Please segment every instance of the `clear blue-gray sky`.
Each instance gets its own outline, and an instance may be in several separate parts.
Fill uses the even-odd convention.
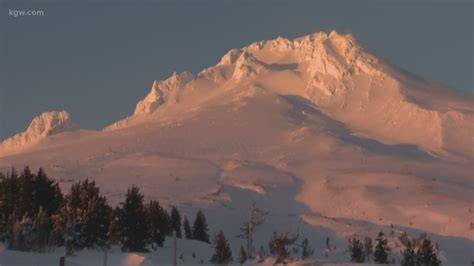
[[[241,47],[254,41],[282,36],[291,38],[319,31],[337,30],[351,33],[378,55],[407,70],[430,80],[439,81],[451,87],[473,93],[473,1],[343,1],[193,1],[138,1],[141,3],[102,1],[66,1],[17,1],[0,0],[0,82],[0,139],[25,129],[32,118],[43,111],[64,109],[70,112],[75,122],[84,128],[101,128],[132,113],[136,102],[146,95],[153,80],[166,78],[173,71],[198,71],[217,62],[229,48]],[[44,16],[15,17],[10,15],[10,10],[44,10]]]

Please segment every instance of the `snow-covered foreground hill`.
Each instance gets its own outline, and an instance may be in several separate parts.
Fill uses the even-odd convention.
[[[242,224],[248,219],[250,207],[255,201],[258,207],[269,212],[269,218],[255,234],[255,248],[267,247],[272,232],[291,232],[308,238],[316,251],[314,259],[326,259],[322,248],[328,235],[338,249],[329,259],[348,261],[349,256],[343,252],[347,245],[347,238],[355,234],[374,238],[381,229],[388,233],[391,226],[415,234],[426,232],[439,243],[445,263],[469,264],[473,259],[474,237],[470,229],[474,211],[473,149],[474,115],[473,98],[410,75],[377,58],[351,36],[332,32],[314,34],[291,40],[282,38],[255,43],[243,48],[230,50],[217,64],[195,75],[190,73],[173,74],[168,80],[154,82],[150,93],[138,103],[134,114],[100,131],[81,130],[74,126],[66,113],[46,113],[32,123],[28,130],[0,144],[0,170],[28,165],[35,169],[41,166],[67,190],[73,180],[93,178],[111,203],[118,203],[132,184],[138,185],[145,196],[168,205],[176,205],[191,217],[197,209],[202,209],[208,218],[212,233],[222,229],[230,240],[234,257],[243,240],[236,237]]]

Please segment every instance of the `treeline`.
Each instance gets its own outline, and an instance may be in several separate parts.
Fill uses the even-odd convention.
[[[442,265],[437,255],[439,250],[436,243],[432,243],[425,233],[416,238],[410,238],[406,233],[402,233],[397,240],[403,245],[402,258],[400,262],[402,266],[433,266]],[[363,242],[355,237],[349,239],[349,245],[348,250],[350,253],[351,261],[357,263],[367,263],[374,262],[378,264],[384,264],[395,263],[395,261],[389,261],[389,254],[391,250],[388,244],[388,240],[384,233],[380,232],[375,240],[376,244],[374,248],[371,238],[366,237]]]
[[[14,168],[6,174],[0,173],[0,240],[7,243],[9,249],[28,251],[43,251],[65,245],[68,256],[83,248],[106,249],[114,245],[121,247],[123,252],[147,252],[149,248],[155,249],[163,245],[166,238],[176,233],[176,237],[197,240],[211,244],[206,217],[202,212],[198,211],[191,225],[187,217],[182,217],[178,209],[173,206],[169,211],[154,200],[146,202],[137,187],[133,186],[128,189],[124,201],[114,208],[108,204],[107,199],[103,196],[94,181],[86,179],[73,184],[67,194],[62,193],[57,182],[48,177],[41,167],[37,173],[32,173],[28,166],[19,174]],[[297,242],[298,235],[292,236],[287,233],[273,234],[268,242],[268,250],[261,246],[255,257],[252,253],[253,248],[252,235],[253,231],[264,222],[267,213],[258,209],[254,204],[250,211],[250,220],[243,223],[239,237],[247,241],[246,248],[241,245],[235,261],[223,231],[219,231],[214,237],[212,243],[214,250],[210,262],[221,265],[237,261],[242,264],[249,259],[255,259],[259,262],[263,262],[269,257],[275,257],[275,264],[284,264],[296,259],[305,259],[311,257],[315,251],[306,237]],[[412,239],[404,233],[399,236],[397,244],[401,243],[403,247],[401,264],[409,266],[427,265],[441,265],[438,256],[438,246],[425,235]],[[389,260],[390,249],[387,237],[381,231],[375,240],[375,247],[370,238],[360,239],[353,237],[349,239],[348,252],[352,262],[359,263],[373,262],[383,264],[394,262]],[[326,257],[336,249],[326,237],[325,248]]]
[[[94,181],[86,180],[77,182],[72,185],[68,194],[64,195],[55,180],[48,177],[42,168],[35,174],[27,167],[20,173],[13,169],[6,174],[0,173],[0,241],[7,242],[10,249],[26,251],[39,251],[61,246],[65,246],[68,254],[84,248],[107,248],[113,245],[120,245],[123,251],[135,251],[146,252],[148,247],[156,248],[163,245],[164,240],[175,232],[178,239],[183,237],[209,243],[208,227],[205,216],[201,211],[197,212],[192,228],[186,216],[183,220],[179,210],[174,207],[169,211],[160,205],[158,201],[153,200],[145,202],[143,196],[137,187],[133,186],[128,190],[124,201],[114,208],[109,205]]]

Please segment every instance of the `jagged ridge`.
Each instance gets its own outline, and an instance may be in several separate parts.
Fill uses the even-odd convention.
[[[346,76],[353,75],[361,72],[365,72],[371,75],[378,75],[382,73],[379,69],[384,65],[374,56],[369,53],[349,34],[344,35],[333,31],[329,34],[323,33],[318,33],[291,40],[280,37],[274,40],[256,42],[240,49],[232,49],[223,56],[218,64],[204,70],[196,76],[188,72],[184,72],[180,74],[174,73],[167,79],[163,81],[154,81],[150,93],[141,101],[137,104],[134,114],[145,114],[154,112],[157,108],[165,103],[169,96],[187,84],[196,79],[207,79],[217,83],[223,83],[231,81],[247,80],[265,70],[272,70],[272,64],[259,58],[261,53],[271,53],[275,59],[286,56],[291,55],[298,64],[304,65],[304,71],[309,75],[307,86],[317,87],[329,95],[334,92],[321,81],[329,77],[338,80]]]
[[[34,143],[49,136],[51,136],[62,132],[69,131],[76,129],[76,127],[71,120],[69,113],[65,111],[52,111],[50,112],[45,112],[38,116],[33,119],[26,130],[26,131],[17,134],[12,137],[7,139],[0,144],[0,148],[7,149],[11,149],[20,148],[29,144]]]

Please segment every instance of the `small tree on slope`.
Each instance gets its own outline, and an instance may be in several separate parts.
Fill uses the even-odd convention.
[[[371,257],[373,253],[373,246],[371,238],[367,237],[366,237],[364,241],[364,253],[365,261],[368,262],[371,260]]]
[[[176,237],[178,238],[182,238],[181,225],[181,216],[177,208],[173,207],[171,211],[171,223],[172,231],[173,229],[176,233]]]
[[[87,179],[72,185],[69,193],[65,198],[64,203],[56,214],[52,216],[53,224],[53,242],[60,245],[64,239],[66,228],[74,233],[74,237],[68,239],[68,245],[72,245],[74,249],[90,248],[97,247],[106,247],[108,240],[108,233],[109,225],[111,221],[112,211],[111,207],[108,205],[105,197],[100,195],[100,191],[94,182]]]
[[[416,241],[407,238],[402,243],[405,247],[405,248],[402,254],[402,258],[401,265],[404,266],[415,266],[417,262],[417,256],[415,250],[416,245]]]
[[[314,250],[310,244],[307,238],[304,238],[301,244],[302,249],[302,253],[301,255],[303,259],[307,258],[314,254]]]
[[[239,262],[240,264],[244,264],[247,260],[247,254],[243,246],[240,247],[239,256]]]
[[[376,239],[377,243],[375,247],[374,256],[374,262],[381,264],[387,264],[389,263],[388,258],[388,251],[390,251],[389,247],[388,246],[388,241],[385,236],[383,232],[380,232],[377,238]]]
[[[215,237],[213,241],[215,252],[210,261],[211,262],[217,265],[221,265],[230,263],[233,259],[231,250],[222,230],[215,236]]]
[[[290,254],[290,253],[287,248],[287,246],[294,244],[298,237],[297,235],[293,237],[289,237],[287,233],[282,234],[278,237],[275,231],[269,244],[270,252],[273,254],[277,255],[277,258],[275,262],[276,264],[285,263],[288,258],[289,258]]]
[[[191,239],[193,238],[192,233],[192,231],[188,220],[186,216],[185,215],[183,224],[184,234],[186,239]]]
[[[351,261],[352,262],[354,262],[359,263],[364,262],[365,257],[364,254],[363,246],[362,242],[358,239],[354,237],[349,239],[349,247],[348,249],[350,253]]]
[[[437,257],[437,249],[428,238],[424,238],[421,243],[421,245],[418,249],[417,254],[417,265],[428,266],[436,266],[441,264],[440,260]]]
[[[149,236],[152,244],[152,248],[155,249],[158,247],[162,247],[166,236],[166,231],[167,221],[162,219],[167,216],[163,213],[164,210],[157,201],[153,200],[146,204],[145,210],[149,224]]]
[[[120,221],[121,225],[121,236],[122,250],[125,251],[140,252],[147,251],[145,246],[149,243],[148,230],[149,227],[143,202],[143,196],[137,187],[134,186],[128,190],[125,202],[121,203],[122,208],[121,209]]]
[[[208,243],[210,243],[209,238],[208,231],[208,227],[205,216],[200,209],[196,215],[196,217],[194,223],[192,232],[193,234],[193,239],[194,239]]]

